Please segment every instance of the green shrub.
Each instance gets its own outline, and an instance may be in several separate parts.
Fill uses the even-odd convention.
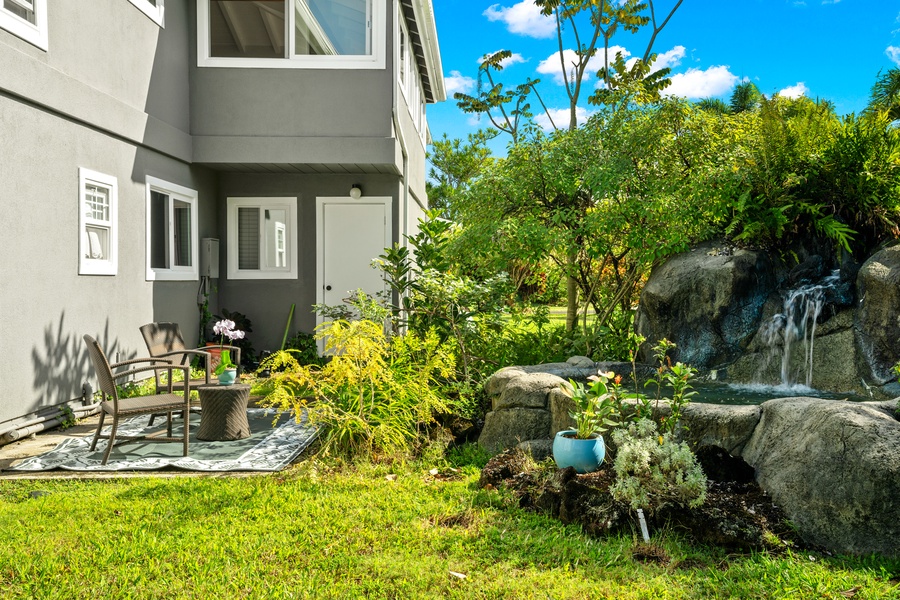
[[[317,330],[316,338],[325,339],[325,351],[331,358],[325,365],[301,365],[295,357],[296,351],[279,351],[266,358],[259,368],[270,373],[263,385],[271,390],[262,403],[293,412],[298,419],[305,412],[311,424],[322,426],[323,451],[349,457],[392,458],[408,454],[415,445],[424,426],[432,422],[434,413],[448,411],[448,406],[437,391],[453,370],[454,356],[451,345],[441,342],[433,331],[421,336],[413,333],[388,339],[381,324],[366,319],[355,321],[337,320],[324,323]]]

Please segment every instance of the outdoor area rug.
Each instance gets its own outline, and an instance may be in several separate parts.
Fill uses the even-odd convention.
[[[317,429],[307,424],[305,414],[299,423],[289,414],[276,415],[272,409],[250,408],[247,413],[251,434],[247,439],[232,441],[201,441],[190,435],[189,457],[182,456],[182,444],[177,442],[168,443],[135,441],[116,443],[107,465],[100,465],[107,441],[102,439],[93,453],[89,449],[93,435],[69,438],[47,453],[27,459],[6,470],[17,471],[42,471],[56,469],[79,471],[129,471],[152,470],[172,467],[180,469],[213,472],[236,471],[278,471],[289,465],[316,437]],[[118,435],[139,435],[165,430],[165,419],[158,419],[153,427],[148,427],[149,414],[120,422]],[[191,430],[195,431],[199,425],[200,415],[192,412],[190,416]],[[178,437],[181,433],[181,418],[175,420],[173,434]],[[104,433],[108,433],[110,428],[105,426]]]

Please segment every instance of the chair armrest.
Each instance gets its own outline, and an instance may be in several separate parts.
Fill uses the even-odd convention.
[[[156,372],[160,370],[165,370],[169,372],[168,383],[168,393],[172,393],[172,382],[171,371],[176,370],[182,370],[184,373],[184,391],[186,402],[189,402],[190,392],[190,365],[174,365],[168,360],[166,365],[154,365],[132,369],[118,373],[113,373],[113,378],[117,380],[121,378],[131,376],[135,374],[148,371],[152,371]],[[140,361],[131,361],[135,363]]]
[[[167,364],[173,364],[173,361],[168,359],[153,357],[146,357],[142,358],[139,358],[122,361],[115,363],[110,363],[110,368],[113,369],[123,366],[142,363],[150,363],[159,362]]]

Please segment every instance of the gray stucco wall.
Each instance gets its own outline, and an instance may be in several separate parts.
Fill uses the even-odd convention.
[[[0,303],[5,318],[0,319],[0,350],[8,376],[0,378],[0,423],[80,395],[82,381],[94,379],[81,337],[86,332],[98,338],[114,360],[146,352],[137,327],[153,320],[179,321],[190,339],[199,320],[196,302],[197,282],[145,282],[145,173],[200,191],[201,236],[215,235],[215,181],[210,173],[90,129],[41,110],[0,96],[0,126],[5,134],[0,165],[7,239],[11,241],[11,252],[0,253],[0,272],[3,276]],[[116,276],[78,275],[79,167],[89,168],[118,178],[118,268]]]
[[[355,174],[356,164],[392,165],[399,172],[402,163],[391,117],[395,91],[392,33],[389,29],[386,69],[353,71],[197,68],[196,63],[195,0],[166,0],[166,28],[161,28],[125,0],[49,3],[50,50],[46,53],[0,29],[0,187],[9,251],[0,256],[0,312],[0,351],[9,375],[0,379],[0,424],[79,396],[82,382],[93,379],[81,336],[87,332],[97,337],[114,360],[145,353],[138,326],[151,321],[177,321],[190,344],[196,340],[198,319],[196,296],[199,282],[146,282],[146,234],[145,177],[149,175],[199,191],[199,237],[217,237],[221,243],[221,277],[210,307],[242,311],[254,321],[253,343],[257,350],[278,347],[291,302],[298,304],[291,331],[312,331],[316,321],[309,308],[315,301],[315,197],[347,195],[351,183],[360,183],[366,195],[393,198],[394,241],[400,240],[403,220],[413,233],[419,208],[402,211],[403,186],[398,174]],[[229,281],[224,277],[227,246],[225,198],[239,196],[298,196],[300,245],[299,279],[292,281]],[[119,270],[115,276],[78,275],[78,170],[81,166],[115,177],[118,184]],[[337,175],[244,174],[210,170],[197,163],[204,162],[331,163],[346,165],[347,173]],[[424,149],[404,105],[397,108],[408,153],[411,197],[424,198]],[[85,42],[87,32],[103,32],[96,45]],[[395,2],[386,3],[392,18]]]
[[[317,197],[347,197],[351,183],[359,183],[366,196],[391,196],[395,225],[397,221],[400,186],[397,177],[388,175],[298,175],[221,173],[218,186],[218,217],[223,233],[220,237],[220,273],[222,277],[217,281],[218,307],[243,313],[251,319],[253,330],[250,338],[255,350],[275,350],[280,346],[291,303],[297,303],[289,334],[299,331],[312,333],[317,321],[311,307],[316,301],[316,220],[315,209]],[[229,280],[226,276],[227,239],[224,234],[226,221],[226,198],[241,197],[298,197],[298,278],[294,280]],[[394,241],[398,240],[398,230],[394,226]]]
[[[379,142],[391,137],[392,77],[393,2],[387,2],[388,44],[386,69],[322,69],[198,67],[192,57],[191,80],[192,131],[196,141],[195,161],[200,162],[240,163],[247,162],[274,162],[266,151],[276,146],[283,162],[362,163],[389,162],[393,146]],[[314,138],[312,145],[305,145],[300,138]],[[319,160],[308,149],[319,149]],[[254,138],[250,144],[245,138]]]
[[[196,302],[197,282],[146,282],[145,178],[147,174],[199,191],[200,236],[216,236],[215,177],[209,170],[189,166],[191,143],[189,134],[187,0],[167,0],[167,28],[162,29],[128,2],[50,2],[49,9],[50,50],[46,53],[0,30],[0,187],[8,251],[0,256],[3,284],[0,288],[0,350],[8,375],[0,379],[0,424],[79,396],[84,380],[94,380],[81,336],[87,332],[99,339],[113,360],[146,352],[137,327],[154,319],[180,322],[189,341],[195,339],[198,317]],[[78,275],[79,168],[88,168],[116,178],[118,187],[118,268],[116,276]],[[85,44],[85,31],[103,32],[103,44]]]

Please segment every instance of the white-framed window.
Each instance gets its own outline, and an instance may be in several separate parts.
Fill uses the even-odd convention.
[[[265,68],[285,68],[372,69],[385,67],[386,25],[384,17],[386,0],[201,0],[197,0],[198,44],[198,66]]]
[[[398,52],[398,76],[401,89],[404,95],[408,95],[406,87],[409,76],[410,54],[408,29],[402,13],[398,6]]]
[[[165,0],[129,0],[132,4],[145,14],[152,20],[157,23],[160,27],[164,27],[164,8]]]
[[[0,0],[0,28],[4,29],[45,51],[48,50],[47,9],[47,0]]]
[[[79,172],[79,275],[115,275],[117,270],[117,181],[115,177],[80,167]]]
[[[198,193],[194,190],[164,181],[147,175],[146,180],[146,210],[147,222],[146,233],[147,237],[146,252],[146,281],[189,281],[198,280],[199,274]]]
[[[229,279],[297,279],[297,197],[247,198],[227,198],[227,225],[228,237],[227,260],[227,274]]]

